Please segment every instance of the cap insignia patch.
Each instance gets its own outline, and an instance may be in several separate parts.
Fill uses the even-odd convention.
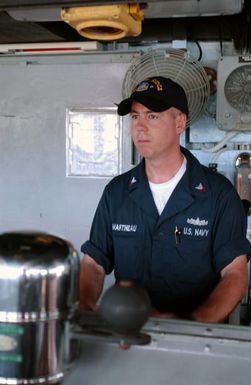
[[[148,81],[144,81],[140,83],[136,88],[134,92],[137,91],[135,92],[139,92],[146,91],[149,87],[149,83]]]
[[[151,83],[154,83],[157,89],[157,91],[163,91],[163,87],[159,80],[155,79],[150,80],[153,82]]]

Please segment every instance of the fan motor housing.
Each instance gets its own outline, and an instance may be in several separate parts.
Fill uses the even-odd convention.
[[[227,131],[247,131],[251,130],[251,56],[224,56],[218,61],[217,86],[217,95],[216,118],[218,128]]]

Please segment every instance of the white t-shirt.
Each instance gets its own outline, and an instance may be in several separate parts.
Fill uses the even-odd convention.
[[[167,202],[176,186],[184,174],[186,170],[186,166],[187,162],[186,158],[184,157],[183,163],[178,171],[175,176],[166,182],[157,184],[155,183],[149,182],[150,188],[152,192],[153,198],[159,213],[159,215],[161,214]]]

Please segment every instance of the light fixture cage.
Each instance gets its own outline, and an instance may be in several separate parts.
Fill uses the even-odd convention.
[[[153,76],[163,76],[171,79],[182,86],[187,96],[189,111],[189,118],[186,125],[189,126],[197,120],[205,110],[210,94],[210,86],[207,74],[204,68],[200,62],[191,56],[189,52],[181,49],[169,49],[165,50],[152,50],[142,53],[138,56],[133,58],[131,65],[127,71],[122,84],[122,95],[124,99],[130,96],[133,90],[141,81]]]

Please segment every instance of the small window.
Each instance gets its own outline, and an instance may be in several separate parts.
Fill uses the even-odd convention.
[[[121,119],[117,114],[116,108],[95,108],[90,109],[67,109],[66,134],[66,173],[68,177],[112,177],[121,173]]]

